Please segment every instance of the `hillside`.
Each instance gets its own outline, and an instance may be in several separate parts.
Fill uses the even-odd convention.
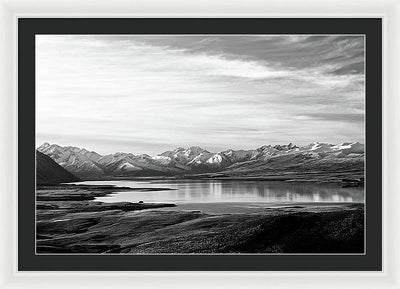
[[[48,156],[36,150],[36,174],[37,184],[56,184],[68,182],[76,182],[81,180],[69,172],[62,167],[53,160]]]

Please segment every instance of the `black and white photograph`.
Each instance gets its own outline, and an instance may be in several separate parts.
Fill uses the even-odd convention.
[[[366,243],[365,212],[365,101],[365,36],[358,34],[137,34],[47,35],[36,35],[35,77],[36,196],[35,222],[36,254],[350,254],[365,254]]]

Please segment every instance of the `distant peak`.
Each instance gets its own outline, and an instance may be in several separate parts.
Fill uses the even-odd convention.
[[[273,148],[274,148],[278,150],[289,150],[294,149],[299,147],[290,142],[289,144],[285,145],[279,145],[279,144],[274,146]]]
[[[179,147],[175,149],[174,152],[184,151],[185,149],[181,147]]]
[[[82,151],[83,149],[83,148],[72,146],[65,146],[64,148],[76,151]]]
[[[50,146],[51,146],[51,144],[47,142],[45,142],[38,148],[46,148]]]
[[[264,145],[258,148],[259,149],[263,149],[270,148],[273,146],[269,145]]]
[[[203,150],[201,147],[197,146],[192,146],[188,148],[191,150]]]
[[[62,146],[55,144],[51,144],[47,142],[45,142],[37,149],[39,150],[48,152],[53,151],[72,152],[70,153],[85,155],[89,153],[92,154],[98,154],[94,151],[90,151],[84,148],[81,148],[73,146]]]
[[[40,150],[45,150],[54,148],[58,148],[59,146],[56,144],[50,144],[49,142],[45,142],[40,146],[37,148]]]
[[[206,150],[198,146],[192,146],[188,148],[185,153],[196,154],[198,154],[204,151],[204,152],[208,152]]]

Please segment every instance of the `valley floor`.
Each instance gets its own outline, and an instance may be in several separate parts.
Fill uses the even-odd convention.
[[[174,204],[124,203],[107,204],[93,201],[94,197],[108,195],[111,191],[116,191],[116,187],[98,186],[60,185],[56,186],[41,186],[37,188],[37,253],[140,253],[147,254],[170,253],[364,253],[364,204],[333,204],[329,205],[307,204],[299,204],[283,207],[266,208],[255,213],[225,214],[207,214],[197,211],[183,211],[171,208],[164,211],[156,208],[174,206]],[[129,188],[118,188],[118,190],[134,190]]]

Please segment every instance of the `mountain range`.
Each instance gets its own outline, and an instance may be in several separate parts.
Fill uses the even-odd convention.
[[[349,172],[364,172],[364,145],[358,142],[334,144],[315,142],[305,146],[297,146],[291,143],[284,145],[266,145],[253,150],[230,150],[214,153],[197,146],[186,148],[178,148],[171,151],[167,151],[155,156],[144,154],[137,155],[130,153],[119,152],[114,154],[102,155],[82,148],[45,143],[39,147],[38,151],[50,157],[62,167],[76,176],[84,180],[117,177],[152,176],[166,176],[217,173],[229,176],[256,176],[322,172],[334,172],[338,173]]]

